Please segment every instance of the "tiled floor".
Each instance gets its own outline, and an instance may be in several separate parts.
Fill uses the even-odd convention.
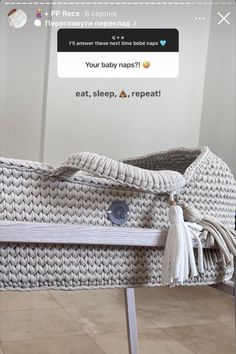
[[[128,354],[123,290],[92,290],[88,291],[68,292],[52,291],[30,292],[0,292],[0,354]],[[236,354],[234,327],[234,298],[210,287],[188,287],[186,288],[152,288],[136,289],[136,300],[138,320],[140,354]]]

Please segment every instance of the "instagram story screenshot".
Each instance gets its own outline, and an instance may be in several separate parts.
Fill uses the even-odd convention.
[[[236,233],[235,228],[236,201],[236,4],[234,0],[159,1],[155,0],[25,1],[0,1],[0,354],[139,354],[194,354],[235,354]]]

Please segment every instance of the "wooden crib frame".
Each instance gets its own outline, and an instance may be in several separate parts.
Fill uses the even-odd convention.
[[[157,247],[163,247],[166,241],[167,231],[161,231],[153,229],[130,228],[118,227],[99,227],[64,224],[40,223],[28,222],[0,221],[0,243],[28,243],[58,244],[103,245]],[[138,345],[137,323],[135,301],[135,292],[134,288],[128,288],[124,290],[125,294],[126,313],[129,351],[130,354],[139,354]],[[234,282],[229,282],[222,284],[217,284],[213,286],[232,295],[236,295],[236,257],[234,257]],[[211,248],[207,242],[203,244],[203,248]],[[197,247],[197,245],[194,241],[192,246]],[[236,309],[236,301],[235,303],[235,311]]]

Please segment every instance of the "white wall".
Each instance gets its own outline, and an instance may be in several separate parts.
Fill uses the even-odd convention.
[[[231,16],[228,18],[231,23],[229,26],[225,22],[218,26],[217,24],[220,18],[215,8],[212,13],[210,37],[208,51],[208,59],[206,73],[204,99],[202,114],[202,119],[200,135],[200,145],[207,145],[219,156],[228,163],[232,171],[236,175],[236,138],[235,93],[235,65],[236,61],[235,52],[235,15],[231,11]],[[229,8],[226,6],[220,9],[222,14],[227,14]]]
[[[192,15],[201,16],[200,7],[187,17],[175,8],[175,13],[163,16],[143,10],[137,16],[139,27],[146,27],[145,16],[149,19],[149,27],[168,27],[165,18],[169,18],[169,26],[180,28],[180,71],[181,75],[179,79],[153,80],[76,80],[58,79],[56,75],[56,53],[55,32],[52,37],[50,60],[50,68],[47,105],[43,104],[45,89],[45,70],[44,63],[47,63],[47,38],[49,38],[49,31],[43,28],[39,29],[29,26],[19,30],[10,29],[5,18],[9,8],[0,4],[1,13],[0,30],[0,63],[1,67],[0,108],[0,155],[10,157],[39,160],[44,154],[44,160],[56,164],[72,151],[91,150],[119,158],[123,156],[134,155],[180,145],[194,146],[201,145],[208,145],[229,164],[233,172],[236,172],[235,145],[235,77],[232,69],[235,63],[234,38],[235,24],[231,24],[231,28],[216,26],[217,13],[213,11],[212,16],[209,45],[208,41],[208,25],[193,24]],[[121,100],[116,103],[97,101],[93,103],[76,99],[73,95],[77,89],[107,89],[148,90],[162,88],[163,97],[155,103],[151,100],[127,102]],[[41,137],[41,129],[46,118],[45,142]],[[127,10],[123,7],[119,12],[122,18],[128,19]],[[32,22],[35,14],[27,7],[28,17]],[[203,81],[206,67],[205,88]],[[207,45],[209,50],[206,64]],[[210,17],[210,7],[207,11]],[[182,24],[187,21],[187,27]]]
[[[44,160],[56,165],[72,152],[81,151],[91,151],[117,158],[142,154],[178,146],[198,146],[199,138],[207,49],[208,45],[209,21],[200,24],[193,21],[194,16],[202,13],[198,7],[166,6],[159,7],[145,6],[117,6],[117,11],[120,19],[135,19],[139,28],[178,28],[180,35],[180,76],[176,79],[61,79],[57,77],[56,38],[57,30],[52,28],[49,76],[48,97],[45,137]],[[118,93],[122,89],[129,92],[135,90],[163,90],[161,99],[130,100],[118,99],[114,101],[106,99],[80,99],[75,97],[75,92],[81,90],[88,90],[93,91],[98,89],[103,90],[113,90]],[[210,18],[211,5],[204,5],[204,13],[208,19]],[[56,20],[60,20],[59,16]]]
[[[1,65],[0,70],[1,78],[0,117],[1,128],[0,133],[0,143],[1,155],[16,158],[39,160],[40,156],[41,131],[43,108],[44,82],[47,39],[48,30],[44,28],[37,28],[32,25],[35,18],[35,7],[21,5],[21,9],[26,12],[28,19],[27,23],[22,29],[14,29],[9,26],[7,20],[7,13],[13,8],[0,4],[1,14],[0,20],[1,30],[0,34],[1,48]]]

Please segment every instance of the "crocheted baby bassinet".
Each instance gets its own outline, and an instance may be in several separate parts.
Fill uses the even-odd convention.
[[[84,153],[74,154],[57,168],[41,163],[0,158],[0,289],[38,289],[42,288],[77,289],[112,287],[154,286],[174,283],[175,278],[180,279],[176,283],[187,285],[212,284],[230,279],[233,273],[232,254],[235,254],[236,244],[234,232],[229,230],[234,228],[234,220],[236,193],[236,186],[234,178],[226,164],[206,147],[195,149],[177,149],[119,162],[96,154]],[[12,228],[23,223],[27,225],[35,223],[65,224],[77,226],[83,225],[94,230],[119,230],[122,239],[122,230],[142,231],[142,235],[162,230],[167,241],[160,247],[123,245],[121,240],[117,245],[102,245],[68,243],[58,243],[57,236],[49,243],[40,242],[40,233],[37,243],[33,240],[21,241],[8,240],[8,233],[2,231],[1,225],[8,226],[10,238]],[[197,246],[191,250],[189,238],[195,239]],[[200,247],[205,242],[209,247]]]

